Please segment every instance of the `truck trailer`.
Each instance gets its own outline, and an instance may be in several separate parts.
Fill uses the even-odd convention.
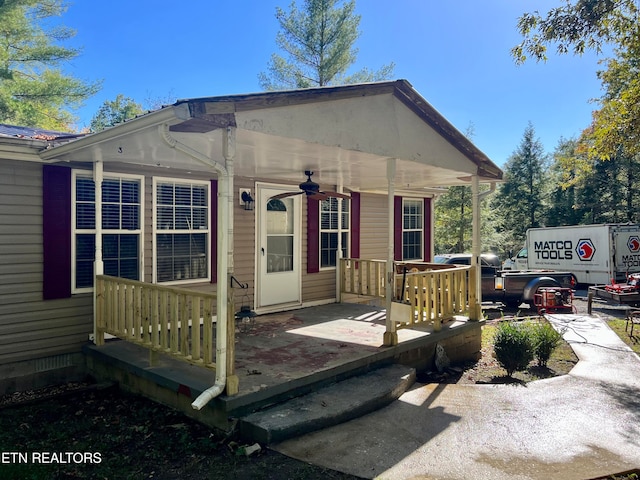
[[[625,282],[628,274],[640,272],[640,224],[597,224],[527,229],[525,247],[512,259],[516,270],[525,270],[540,269],[568,271],[574,274],[579,284],[603,284]]]

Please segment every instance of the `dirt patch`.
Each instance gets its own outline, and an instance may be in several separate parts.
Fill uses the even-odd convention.
[[[5,396],[0,411],[0,451],[14,453],[13,461],[4,457],[0,467],[0,477],[4,479],[106,479],[127,478],[160,480],[209,478],[242,480],[265,479],[355,480],[355,477],[301,462],[262,447],[253,449],[234,438],[213,430],[169,408],[141,397],[128,394],[114,386],[108,387],[85,383],[33,391],[28,394]]]

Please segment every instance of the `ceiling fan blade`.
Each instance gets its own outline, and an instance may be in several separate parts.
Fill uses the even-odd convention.
[[[335,192],[318,192],[328,197],[333,197],[347,199],[351,199],[350,195],[346,194],[339,193]]]
[[[300,195],[304,193],[306,193],[301,191],[299,192],[288,192],[275,195],[269,198],[272,199],[279,199],[286,198],[291,196]]]
[[[321,201],[327,200],[329,197],[323,192],[315,192],[313,193],[308,193],[307,195],[307,199],[311,199]]]

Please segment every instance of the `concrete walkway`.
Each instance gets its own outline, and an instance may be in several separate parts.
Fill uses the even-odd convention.
[[[580,361],[569,375],[533,382],[526,385],[417,385],[390,406],[361,418],[275,445],[271,447],[288,456],[364,478],[397,479],[582,479],[591,479],[640,467],[640,360],[599,317],[581,315],[548,315],[549,319],[571,344]]]

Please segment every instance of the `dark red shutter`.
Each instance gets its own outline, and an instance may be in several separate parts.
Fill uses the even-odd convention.
[[[319,252],[320,220],[319,217],[319,200],[311,199],[307,197],[307,273],[315,273],[319,272],[320,263]]]
[[[217,252],[218,248],[217,243],[218,219],[218,180],[211,180],[211,195],[210,218],[211,223],[210,227],[211,243],[211,254],[210,252],[211,260],[210,264],[211,266],[211,283],[217,283]]]
[[[360,193],[356,192],[351,192],[350,209],[351,214],[350,223],[350,228],[351,242],[349,256],[352,258],[360,258]]]
[[[423,242],[424,246],[424,262],[432,262],[431,253],[431,237],[432,226],[431,222],[432,216],[432,198],[424,198],[424,238]]]
[[[67,298],[71,296],[71,268],[72,264],[71,253],[71,231],[72,227],[71,218],[71,168],[50,165],[43,165],[43,296],[44,300]]]
[[[393,211],[394,218],[394,260],[399,261],[403,260],[403,238],[402,234],[403,226],[403,206],[402,197],[398,196],[394,196],[394,213]]]

